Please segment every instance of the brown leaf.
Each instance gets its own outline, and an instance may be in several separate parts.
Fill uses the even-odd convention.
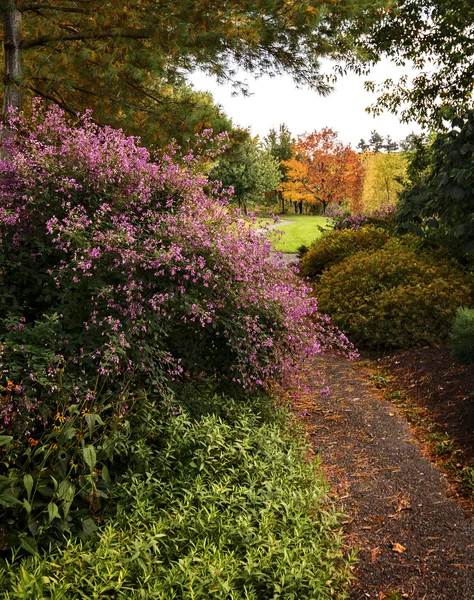
[[[406,548],[400,544],[395,542],[396,543],[391,543],[391,548],[393,552],[402,553],[406,550]]]

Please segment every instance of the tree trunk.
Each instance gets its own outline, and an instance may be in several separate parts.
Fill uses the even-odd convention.
[[[4,73],[4,89],[3,116],[6,115],[10,106],[21,111],[22,103],[22,81],[21,55],[22,27],[22,12],[18,11],[16,0],[4,0],[3,18],[5,66]]]
[[[298,203],[299,209],[299,214],[301,215],[303,212],[303,201],[299,201]]]
[[[285,214],[286,210],[285,201],[285,199],[282,192],[278,192],[279,197],[281,202],[281,213],[284,214]]]

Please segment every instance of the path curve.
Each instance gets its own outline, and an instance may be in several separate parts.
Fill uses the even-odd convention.
[[[422,448],[415,439],[405,419],[397,413],[396,408],[370,385],[369,370],[359,362],[337,357],[327,356],[319,359],[317,367],[322,370],[332,394],[326,398],[316,395],[304,396],[298,401],[299,407],[308,411],[304,420],[314,447],[321,454],[323,465],[333,485],[333,502],[348,515],[345,530],[352,544],[360,549],[355,584],[349,600],[375,599],[380,600],[407,598],[414,600],[474,600],[474,530],[472,516],[451,497],[446,479],[423,454]]]

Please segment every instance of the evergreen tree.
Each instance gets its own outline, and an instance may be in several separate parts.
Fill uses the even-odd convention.
[[[383,145],[383,149],[388,153],[398,152],[399,144],[393,140],[392,140],[391,136],[387,136]]]
[[[336,3],[325,0],[304,0],[289,4],[279,0],[124,0],[109,2],[95,0],[43,0],[1,0],[0,7],[3,19],[4,59],[4,112],[10,106],[21,107],[22,96],[40,96],[59,105],[73,114],[92,107],[96,120],[114,125],[139,124],[140,128],[155,129],[161,121],[163,103],[171,108],[183,99],[174,97],[170,90],[177,90],[189,73],[199,68],[221,80],[236,81],[236,68],[242,67],[257,74],[290,72],[297,83],[308,85],[322,93],[330,91],[330,85],[319,69],[321,56],[337,56],[349,43],[343,31],[354,21],[364,28],[376,8],[387,0],[341,0]]]
[[[381,152],[384,146],[384,142],[383,138],[377,131],[373,130],[369,139],[369,146],[370,150],[374,153],[378,153]]]

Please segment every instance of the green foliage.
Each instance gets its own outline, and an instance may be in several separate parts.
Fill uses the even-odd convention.
[[[121,0],[105,4],[98,0],[67,0],[61,3],[21,4],[22,21],[13,17],[17,2],[4,3],[6,22],[23,23],[22,31],[16,31],[21,43],[23,81],[13,82],[29,96],[37,96],[55,102],[73,114],[91,107],[100,122],[123,128],[129,133],[144,135],[148,142],[159,142],[162,128],[175,131],[174,137],[182,138],[183,130],[191,134],[191,124],[198,132],[207,126],[198,117],[202,113],[214,124],[221,120],[217,107],[206,107],[208,100],[183,87],[185,76],[199,68],[223,81],[232,80],[237,87],[246,88],[237,78],[236,69],[241,67],[256,74],[289,72],[296,80],[324,93],[331,87],[320,71],[320,56],[336,54],[347,44],[347,37],[342,33],[346,24],[361,17],[374,2],[345,0],[330,4],[322,0],[304,0],[283,9],[280,1],[259,0],[250,4],[240,0],[181,0],[170,3],[158,3],[151,0],[132,2]],[[10,55],[15,49],[8,43],[3,50]],[[12,87],[12,81],[2,73],[2,79]]]
[[[404,121],[415,120],[430,128],[442,125],[447,112],[460,114],[466,106],[472,105],[472,74],[474,63],[474,55],[472,51],[472,29],[474,21],[474,12],[471,0],[399,0],[394,6],[379,12],[379,21],[373,21],[370,31],[356,32],[356,49],[350,62],[360,73],[361,63],[368,61],[377,63],[381,56],[390,57],[397,65],[413,63],[416,70],[416,77],[401,76],[399,80],[388,79],[378,86],[379,97],[373,111],[376,115],[385,109],[400,113]],[[370,82],[369,89],[375,89],[376,85]]]
[[[451,345],[451,351],[454,358],[462,362],[470,363],[474,363],[474,309],[470,309],[465,307],[460,307],[457,311],[450,331]]]
[[[406,192],[402,197],[402,203],[397,217],[400,232],[412,231],[422,235],[435,231],[438,236],[445,237],[445,242],[456,248],[462,253],[474,253],[474,111],[467,111],[463,117],[455,119],[452,124],[452,130],[437,136],[431,148],[432,164],[426,179]]]
[[[130,391],[126,384],[119,394],[116,385],[107,390],[107,379],[98,377],[94,388],[81,401],[72,399],[64,389],[58,389],[40,403],[23,396],[21,388],[11,381],[0,387],[0,410],[11,417],[3,420],[9,425],[0,437],[2,474],[0,478],[0,549],[21,548],[32,553],[42,546],[63,544],[66,536],[88,537],[97,530],[95,515],[106,515],[110,508],[112,480],[120,473],[116,455],[123,456],[140,427],[141,416],[137,414],[136,404],[143,402],[138,390]]]
[[[292,155],[292,147],[293,141],[291,133],[286,125],[284,124],[280,124],[278,132],[272,128],[264,139],[265,148],[278,160],[281,177],[280,178],[282,182],[287,182],[287,177],[288,167],[284,165],[284,161],[288,161]],[[275,192],[275,197],[278,201],[280,210],[283,215],[286,211],[286,206],[285,199],[281,190],[280,189]]]
[[[281,176],[278,160],[268,151],[264,149],[255,139],[249,139],[240,144],[237,144],[219,158],[217,166],[211,171],[210,176],[213,180],[221,181],[225,187],[232,187],[234,191],[233,198],[237,201],[239,208],[246,210],[250,204],[265,203],[266,196],[276,191],[280,182]]]
[[[362,348],[376,349],[385,348],[404,348],[435,343],[447,337],[452,319],[457,307],[471,303],[471,277],[459,272],[451,262],[426,254],[418,253],[396,240],[392,240],[381,249],[358,253],[324,272],[315,288],[315,294],[318,299],[320,309],[330,315],[333,322],[340,327],[353,343]]]
[[[155,430],[156,410],[147,406],[147,423],[143,415],[142,439],[136,438],[128,452],[130,468],[115,487],[114,494],[119,497],[116,516],[99,530],[99,536],[86,541],[71,541],[62,549],[44,556],[37,555],[4,563],[0,571],[0,593],[11,599],[48,597],[54,599],[97,598],[112,594],[114,598],[160,598],[164,600],[177,598],[270,600],[279,597],[287,599],[317,598],[323,600],[346,598],[347,585],[351,578],[349,562],[342,554],[337,515],[325,507],[326,491],[319,472],[306,458],[307,448],[276,424],[265,423],[250,410],[235,405],[229,408],[230,420],[210,415],[196,422],[183,414],[160,426],[158,436]]]
[[[302,274],[309,277],[318,277],[323,271],[360,251],[382,247],[389,239],[389,235],[385,232],[372,226],[366,226],[359,229],[349,229],[335,230],[324,233],[319,239],[315,240],[302,260]]]

